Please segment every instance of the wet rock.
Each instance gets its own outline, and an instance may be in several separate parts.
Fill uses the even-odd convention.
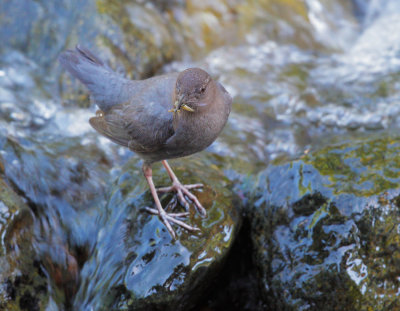
[[[173,45],[170,39],[170,35],[159,11],[151,5],[146,5],[139,1],[135,2],[123,1],[117,3],[104,0],[96,2],[90,1],[61,1],[57,4],[40,1],[33,3],[29,1],[12,1],[0,4],[1,12],[7,12],[7,16],[0,21],[1,29],[0,36],[5,40],[6,46],[22,51],[34,61],[45,67],[53,67],[60,52],[69,44],[75,44],[80,41],[87,45],[102,44],[109,47],[121,61],[125,59],[130,68],[134,67],[137,74],[149,74],[148,70],[153,71],[172,56],[174,52]]]
[[[244,2],[238,1],[218,1],[207,0],[203,1],[185,1],[183,5],[177,5],[167,10],[167,17],[171,25],[176,42],[179,43],[184,55],[190,54],[196,60],[217,48],[223,46],[234,46],[249,43],[264,42],[268,40],[275,41],[281,44],[292,44],[306,49],[315,48],[319,49],[324,47],[333,48],[341,47],[355,35],[354,31],[357,29],[357,22],[351,13],[351,5],[326,0],[325,7],[292,1],[248,1]],[[333,34],[338,35],[338,33],[343,34],[343,40],[331,40]],[[337,22],[340,15],[340,23]]]
[[[24,114],[26,104],[19,107],[18,100],[9,89],[13,89],[12,85],[4,85],[1,80],[5,78],[19,77],[20,90],[25,90],[30,93],[23,101],[36,102],[32,97],[32,92],[39,93],[41,102],[52,97],[57,98],[61,95],[64,106],[76,106],[87,107],[89,102],[86,90],[77,81],[64,74],[60,80],[61,69],[57,60],[59,53],[67,48],[71,48],[80,43],[92,49],[101,58],[108,61],[114,69],[132,78],[138,78],[149,77],[159,70],[163,64],[170,61],[177,56],[179,52],[169,30],[168,24],[161,11],[154,6],[143,3],[127,1],[116,2],[104,0],[97,1],[61,1],[56,4],[43,1],[34,2],[26,1],[12,1],[0,4],[0,11],[4,12],[0,21],[0,36],[4,43],[0,49],[0,67],[6,70],[0,71],[0,105],[3,94],[8,103],[14,103],[9,107],[4,107],[10,110],[15,109],[14,115],[24,119],[30,117]],[[21,58],[25,58],[27,65],[36,67],[34,72],[27,75],[18,73],[28,71],[24,67],[20,70],[16,66]],[[12,60],[13,56],[17,56],[17,60]],[[59,88],[55,87],[58,81]],[[5,92],[1,90],[5,86]]]
[[[33,241],[33,224],[34,218],[29,209],[20,197],[0,178],[0,234],[2,238],[0,242],[0,310],[44,310],[48,304],[49,298],[47,284],[47,279],[35,255],[32,243]]]
[[[28,226],[16,229],[22,233],[28,230],[28,236],[22,245],[17,248],[22,254],[17,260],[28,260],[27,264],[28,270],[26,278],[30,279],[35,270],[31,266],[33,261],[48,281],[45,287],[50,290],[50,302],[61,307],[68,308],[79,285],[79,270],[96,241],[95,239],[98,228],[92,217],[98,213],[97,206],[104,202],[104,189],[109,171],[109,164],[104,154],[93,144],[83,146],[75,139],[49,139],[38,144],[34,134],[27,138],[15,137],[10,136],[0,141],[2,153],[5,163],[4,171],[10,181],[29,204],[29,209],[35,213],[35,221]],[[24,263],[20,263],[19,269],[25,269]]]
[[[212,166],[212,161],[197,157],[170,162],[178,176],[184,183],[202,182],[207,185],[202,191],[195,192],[207,210],[207,217],[203,218],[193,211],[185,221],[200,228],[201,232],[191,233],[175,227],[178,237],[177,241],[173,240],[158,217],[147,214],[142,209],[146,206],[153,206],[153,201],[137,160],[133,159],[125,166],[124,171],[113,188],[103,218],[102,228],[99,233],[97,247],[82,269],[81,274],[82,284],[75,300],[75,308],[82,310],[94,309],[99,310],[188,310],[196,306],[200,298],[208,288],[208,284],[215,278],[223,263],[234,240],[240,225],[240,220],[238,210],[239,204],[230,190],[231,183],[220,171]],[[160,170],[160,165],[155,165],[154,178],[156,185],[168,185],[170,181],[164,170]],[[164,206],[172,199],[170,195],[161,199]]]
[[[219,310],[246,311],[261,311],[270,310],[267,303],[263,302],[258,282],[256,268],[252,259],[253,250],[250,235],[250,221],[245,217],[239,233],[230,252],[222,270],[215,281],[209,284],[209,289],[206,295],[207,299],[203,299],[195,310]]]
[[[400,307],[397,294],[400,289],[398,281],[400,253],[398,225],[400,221],[399,199],[400,195],[400,163],[397,158],[400,148],[399,136],[385,134],[380,137],[368,137],[327,147],[290,163],[272,165],[259,175],[257,195],[251,215],[252,223],[252,238],[255,248],[254,259],[259,270],[260,285],[263,290],[263,299],[275,310],[383,310],[389,306],[393,310]]]
[[[122,204],[123,216],[109,214],[113,203],[105,206],[106,199],[112,194],[111,183],[123,171],[120,166],[132,153],[109,142],[91,130],[86,123],[91,111],[83,109],[72,111],[61,107],[54,109],[46,110],[46,102],[36,102],[43,110],[28,107],[39,114],[51,113],[43,127],[36,128],[23,125],[16,121],[0,120],[0,126],[4,126],[6,134],[0,135],[0,154],[4,161],[4,173],[18,191],[28,202],[35,214],[34,231],[30,248],[26,247],[26,254],[35,259],[36,265],[48,278],[49,304],[56,308],[70,308],[73,303],[79,311],[85,305],[79,297],[81,292],[92,293],[93,282],[89,283],[90,289],[86,289],[86,262],[88,259],[90,269],[105,269],[101,278],[112,278],[113,266],[108,274],[107,266],[95,267],[93,261],[102,237],[99,232],[106,224],[106,219],[111,227],[114,221],[123,221],[126,215],[129,221],[133,207]],[[216,233],[213,237],[209,230],[207,243],[213,249],[204,251],[204,266],[211,257],[210,267],[204,274],[209,278],[213,271],[217,271],[234,237],[236,229],[232,229],[239,220],[218,206],[210,212],[210,217],[221,217],[221,221],[216,220],[214,227],[205,221],[204,226],[210,226]],[[213,152],[210,158],[201,158],[202,164],[191,175],[204,174],[202,178],[205,182],[214,170],[227,169],[227,175],[235,178],[236,163],[244,164],[231,157],[224,158]],[[140,200],[147,188],[140,168],[133,173],[140,181],[140,191],[130,194],[139,196],[136,200]],[[122,295],[121,287],[116,286],[110,294],[122,305],[127,304]],[[190,249],[184,253],[185,260],[192,256],[199,256],[200,250],[207,247],[199,242],[198,249]],[[190,274],[184,281],[182,292],[187,293],[195,290],[187,287],[194,273]],[[165,229],[159,224],[157,218],[145,215],[155,229]],[[204,293],[205,284],[195,283],[194,287],[199,294]],[[119,236],[111,233],[108,242],[114,245]],[[95,305],[101,305],[104,296],[96,296],[99,301],[89,302]],[[184,246],[174,246],[169,249],[178,253]],[[163,239],[159,240],[157,245],[161,245],[169,235],[164,231]],[[142,252],[145,260],[150,260],[145,255],[149,251],[144,248],[137,251]],[[206,196],[200,198],[206,203],[215,198]],[[201,219],[196,215],[192,220],[200,226]],[[182,267],[190,271],[191,265],[185,261]],[[170,273],[179,277],[179,267],[176,273],[169,270],[162,275]],[[231,194],[225,193],[223,200],[231,200]],[[134,218],[129,224],[136,230],[136,223]],[[29,109],[26,114],[30,125],[31,115]],[[226,180],[222,173],[217,173],[219,179]],[[167,176],[163,174],[165,185],[169,183]],[[32,294],[23,300],[28,304],[30,296],[38,297]],[[152,198],[147,196],[147,204],[152,204]],[[224,208],[231,206],[217,200]],[[202,165],[206,165],[212,169],[204,171]],[[225,236],[229,236],[227,241],[218,242]],[[21,57],[20,69],[26,59]],[[106,301],[107,304],[117,305],[117,302]],[[205,279],[200,275],[196,277],[199,281]],[[212,194],[220,194],[219,186],[215,186],[219,190]],[[185,162],[181,169],[187,171]],[[124,258],[128,263],[133,257]],[[225,228],[234,232],[223,232]],[[185,298],[186,305],[192,303]],[[140,302],[145,306],[151,302]],[[133,178],[132,186],[138,181]],[[163,304],[160,299],[155,305]],[[139,222],[138,229],[143,226]],[[116,224],[112,229],[117,230]]]
[[[369,23],[362,24],[362,15],[359,22],[349,15],[351,2],[342,5],[334,1],[307,1],[301,4],[294,1],[275,2],[251,1],[242,6],[240,10],[232,10],[242,22],[259,19],[259,23],[246,27],[246,44],[229,44],[214,50],[195,65],[205,68],[224,85],[234,97],[233,112],[227,125],[229,129],[223,138],[228,151],[233,151],[242,158],[247,157],[264,163],[283,155],[296,155],[311,146],[320,146],[331,133],[348,133],[399,127],[399,90],[397,79],[399,67],[397,32],[385,30],[397,27],[399,11],[395,0],[388,0],[376,5],[377,12],[367,18]],[[323,52],[325,48],[297,42],[311,37],[322,44],[330,51]],[[170,65],[172,70],[185,68],[187,61]],[[279,35],[271,33],[275,22],[281,26]],[[312,24],[313,29],[303,27],[297,24]],[[328,41],[337,47],[330,50]],[[295,30],[284,34],[292,25]],[[283,16],[274,10],[288,13]],[[349,32],[348,24],[354,25]],[[331,39],[339,37],[341,42]],[[246,146],[241,151],[239,146]]]
[[[0,170],[29,204],[34,216],[25,216],[17,228],[28,235],[22,248],[28,263],[21,265],[19,277],[6,279],[4,292],[22,309],[33,310],[45,300],[49,309],[120,308],[173,308],[179,298],[188,309],[200,296],[225,257],[237,229],[237,216],[225,212],[234,196],[227,189],[232,181],[236,193],[245,201],[245,187],[238,179],[282,155],[302,153],[306,148],[324,145],[326,134],[399,127],[397,34],[386,30],[396,28],[398,5],[396,0],[386,0],[396,5],[384,5],[382,1],[313,1],[281,0],[245,1],[93,1],[10,1],[0,2],[0,116]],[[175,69],[164,64],[180,58],[179,70],[195,65],[203,66],[234,95],[233,112],[224,132],[206,155],[174,162],[185,182],[198,175],[213,186],[198,194],[204,202],[217,202],[206,220],[192,214],[189,221],[205,229],[205,236],[189,235],[179,229],[180,241],[172,242],[157,218],[136,211],[152,202],[139,166],[134,158],[123,166],[132,153],[99,137],[86,122],[96,109],[89,107],[88,93],[78,82],[61,72],[56,59],[62,50],[73,47],[78,41],[86,45],[118,71],[129,77],[140,78]],[[251,302],[262,310],[271,305],[319,304],[323,295],[306,296],[317,288],[329,298],[337,294],[336,289],[345,296],[339,305],[357,306],[355,299],[362,283],[373,292],[382,291],[380,279],[394,283],[384,272],[368,282],[373,261],[362,258],[370,273],[357,284],[351,271],[330,269],[314,278],[310,275],[317,270],[315,261],[325,263],[320,247],[328,254],[349,235],[349,245],[365,231],[361,239],[373,241],[364,253],[381,255],[395,248],[396,233],[386,234],[387,229],[376,214],[363,213],[358,222],[345,213],[345,203],[357,199],[366,211],[365,198],[382,197],[378,203],[371,198],[372,206],[388,201],[391,208],[398,201],[390,190],[387,198],[380,195],[397,183],[396,169],[379,168],[354,187],[354,178],[371,168],[365,163],[358,168],[340,152],[336,162],[333,150],[328,159],[314,161],[303,159],[290,166],[273,166],[262,175],[259,186],[265,190],[262,179],[271,176],[270,189],[276,189],[269,197],[261,196],[254,226],[269,235],[253,237],[257,243],[267,245],[268,254],[258,251],[258,257],[275,259],[262,276],[266,303],[257,304],[259,295],[243,284],[232,282],[231,289],[253,294]],[[337,183],[339,189],[351,187],[347,194],[325,191],[331,183]],[[311,250],[299,265],[301,250],[289,251],[296,244]],[[168,184],[168,177],[156,168],[157,185]],[[40,294],[43,273],[50,279],[45,287],[50,294]],[[270,219],[270,227],[259,217],[262,205]],[[344,246],[337,251],[337,258],[343,258],[352,251]],[[302,182],[295,185],[288,172],[295,171]],[[280,266],[288,267],[287,261],[293,263],[287,273],[276,274]],[[309,188],[302,183],[310,174],[316,178]],[[364,245],[356,245],[353,257],[358,260]],[[293,281],[297,272],[310,282]],[[340,208],[331,207],[333,198],[339,198]],[[354,173],[341,172],[347,164],[354,169]],[[39,285],[30,290],[32,274]],[[263,198],[276,198],[271,208]],[[342,227],[357,228],[356,233],[347,233]],[[243,306],[246,299],[237,295],[237,304]],[[353,270],[365,268],[354,260]],[[351,6],[353,2],[358,4],[357,17]],[[278,234],[286,234],[293,239],[286,241]],[[233,228],[233,233],[224,233],[223,228]],[[371,13],[367,8],[370,3],[376,7]],[[313,234],[325,237],[319,243]],[[328,181],[328,186],[319,184],[318,180]],[[311,170],[303,172],[298,163]],[[351,220],[356,226],[341,224]],[[226,247],[220,254],[214,249]],[[211,222],[221,213],[220,221]],[[201,64],[192,61],[205,58]],[[286,196],[293,199],[287,204]],[[288,209],[277,208],[286,204]]]
[[[107,23],[102,28],[101,36],[97,39],[106,47],[109,48],[115,58],[120,64],[122,63],[129,77],[138,79],[151,76],[165,63],[171,60],[178,55],[175,43],[172,37],[165,19],[160,11],[154,5],[137,2],[122,1],[117,4],[113,1],[103,0],[96,3],[101,22]]]
[[[154,6],[146,3],[127,1],[116,2],[107,0],[95,1],[87,1],[84,5],[84,13],[76,14],[75,24],[70,31],[70,36],[74,38],[67,46],[72,47],[78,43],[88,46],[96,54],[105,61],[116,71],[129,78],[140,79],[152,76],[161,69],[161,66],[179,56],[179,49],[177,49],[166,20],[161,11]],[[65,106],[79,102],[81,106],[87,106],[89,101],[86,89],[79,82],[64,73],[60,86]],[[80,1],[75,10],[79,10]],[[76,92],[77,87],[80,93]]]
[[[104,153],[91,143],[86,146],[81,144],[79,139],[74,138],[61,140],[59,136],[38,141],[36,136],[32,133],[30,137],[23,138],[10,136],[0,141],[0,145],[5,163],[5,173],[9,180],[14,184],[16,188],[34,207],[38,213],[47,212],[54,216],[54,210],[60,211],[74,207],[89,206],[91,201],[97,202],[104,199],[103,192],[104,182],[111,166]],[[28,178],[35,175],[34,179]],[[40,139],[44,138],[40,135]]]

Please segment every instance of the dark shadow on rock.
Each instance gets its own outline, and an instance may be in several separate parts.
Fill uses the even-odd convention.
[[[250,221],[246,218],[243,223],[237,238],[229,254],[224,263],[224,267],[219,273],[214,281],[207,285],[210,287],[205,295],[207,301],[202,304],[193,310],[199,311],[206,310],[212,311],[214,310],[249,311],[273,311],[268,306],[263,303],[261,297],[261,293],[257,279],[256,267],[253,261],[253,247],[251,239]]]

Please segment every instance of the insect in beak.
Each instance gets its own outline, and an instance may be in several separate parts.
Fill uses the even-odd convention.
[[[188,106],[189,105],[184,104],[180,106],[182,107],[181,108],[185,110],[190,112],[194,112],[195,110]]]
[[[176,112],[180,112],[179,103],[178,101],[175,101],[174,106],[175,107],[167,111],[170,112],[171,112],[175,114]]]
[[[169,112],[173,112],[174,113],[182,111],[180,110],[182,109],[191,112],[192,112],[196,111],[187,105],[183,103],[184,96],[181,95],[178,100],[176,100],[174,104],[174,108],[167,111]]]

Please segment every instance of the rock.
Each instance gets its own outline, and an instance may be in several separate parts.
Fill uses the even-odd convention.
[[[33,217],[29,209],[17,194],[0,178],[0,234],[2,238],[0,241],[0,310],[44,310],[49,301],[47,279],[35,255],[32,244],[33,238]]]
[[[251,213],[252,225],[252,239],[255,250],[254,259],[259,270],[260,285],[263,290],[263,298],[273,310],[382,310],[389,306],[391,310],[400,308],[397,294],[400,288],[397,278],[400,272],[400,232],[398,228],[400,221],[400,164],[398,156],[400,149],[399,137],[388,135],[378,138],[371,137],[327,147],[293,162],[282,164],[272,165],[260,174],[253,209]]]
[[[137,2],[115,2],[107,0],[96,1],[87,1],[83,7],[83,13],[76,14],[74,23],[69,31],[72,38],[70,47],[74,47],[79,42],[88,47],[115,70],[128,78],[141,79],[152,76],[161,69],[164,64],[172,60],[180,54],[179,49],[177,49],[166,20],[163,15],[156,7]],[[88,94],[85,88],[67,75],[63,75],[61,90],[65,105],[77,102],[82,106],[88,106]],[[79,10],[80,3],[76,5],[75,10]],[[80,90],[77,96],[76,87]]]
[[[399,117],[396,44],[396,33],[385,31],[385,45],[371,44],[371,34],[379,34],[389,20],[396,29],[396,8],[389,6],[392,19],[379,9],[383,4],[371,0],[378,10],[366,21],[364,14],[357,15],[353,8],[370,5],[364,1],[314,1],[278,0],[246,1],[146,1],[74,0],[46,1],[10,0],[0,2],[0,125],[0,172],[30,206],[12,211],[8,202],[0,227],[11,252],[0,251],[2,278],[0,292],[6,309],[130,309],[188,309],[200,299],[208,286],[217,298],[222,291],[225,297],[209,305],[203,300],[204,308],[226,309],[232,295],[239,310],[293,308],[328,304],[335,297],[338,307],[357,309],[362,302],[367,306],[389,303],[388,287],[381,289],[382,280],[394,287],[397,232],[385,226],[395,227],[397,170],[378,166],[379,158],[371,159],[374,170],[370,171],[368,151],[356,144],[363,155],[357,166],[352,161],[361,155],[345,158],[345,151],[329,149],[286,165],[273,165],[259,176],[256,210],[252,211],[252,232],[264,300],[259,303],[259,293],[253,290],[257,278],[249,277],[245,268],[236,275],[225,271],[231,278],[230,291],[221,282],[217,288],[210,281],[220,269],[239,227],[239,216],[230,208],[237,193],[246,202],[246,185],[238,181],[270,161],[297,154],[325,143],[326,135],[364,130],[397,127]],[[87,90],[62,72],[56,59],[59,53],[79,42],[88,46],[118,72],[134,79],[176,69],[170,60],[181,59],[180,70],[189,66],[203,66],[234,95],[234,107],[225,131],[205,154],[174,162],[183,181],[202,179],[212,186],[199,194],[204,202],[215,202],[207,219],[192,215],[189,221],[205,229],[205,236],[191,235],[178,229],[180,240],[172,242],[157,218],[140,212],[140,208],[153,203],[137,161],[127,149],[111,144],[94,132],[87,122],[97,108],[89,103]],[[169,184],[166,173],[156,170],[157,185]],[[247,265],[252,260],[239,261],[244,248],[240,248],[238,264],[231,269]],[[368,55],[383,57],[358,57],[367,45],[372,50]],[[386,152],[378,153],[378,147],[371,151],[386,162]],[[359,71],[366,82],[359,88]],[[364,59],[376,61],[364,67]],[[239,245],[249,244],[246,235]],[[373,27],[377,15],[380,27]],[[358,208],[358,214],[351,214],[351,208]],[[250,256],[251,249],[249,245],[244,250]],[[346,153],[355,146],[348,143]],[[346,92],[336,85],[346,85]],[[392,146],[387,139],[383,146]],[[365,71],[356,70],[360,64]]]
[[[205,152],[189,158],[176,161],[174,166],[179,177],[187,183],[203,181],[212,185],[198,196],[210,211],[207,220],[193,214],[190,222],[204,229],[206,236],[190,236],[185,232],[177,231],[181,236],[180,242],[171,243],[169,235],[157,218],[137,211],[142,207],[153,203],[137,157],[126,149],[103,140],[100,136],[93,132],[81,137],[69,133],[71,129],[82,125],[78,118],[68,127],[63,127],[63,137],[54,130],[53,134],[45,135],[43,131],[22,137],[9,135],[0,139],[1,154],[4,161],[4,173],[17,190],[29,203],[29,208],[35,212],[34,226],[27,226],[31,233],[23,250],[46,277],[47,302],[54,307],[81,310],[88,306],[112,305],[119,309],[129,305],[146,308],[157,306],[173,305],[178,302],[184,307],[196,302],[208,287],[208,281],[213,279],[213,274],[220,270],[239,228],[239,216],[232,203],[234,196],[228,186],[236,177],[236,164],[245,165],[240,161],[210,152]],[[159,286],[160,295],[146,296],[142,300],[131,298],[138,296],[132,284],[146,272],[157,271],[153,261],[160,260],[161,278],[173,280],[177,289],[172,297],[167,299],[163,285]],[[160,164],[155,172],[157,186],[168,185],[170,181],[165,172],[159,172]],[[149,262],[139,276],[130,277],[131,270],[142,264],[142,257]],[[128,248],[125,252],[117,252],[115,248],[125,241]],[[154,284],[148,283],[148,289],[157,285],[160,279],[154,279]],[[98,284],[104,285],[104,291],[96,291]],[[128,158],[130,166],[120,167]],[[131,239],[121,238],[120,230]],[[118,265],[114,267],[114,262],[122,262],[125,266]],[[121,278],[114,279],[115,270]],[[129,282],[124,284],[123,272]],[[43,299],[32,294],[40,303]],[[167,197],[163,201],[165,205],[171,197]],[[140,242],[143,247],[134,249]],[[223,176],[222,168],[229,178]],[[31,273],[39,273],[32,268]],[[153,250],[160,250],[152,255]]]
[[[160,69],[163,64],[171,60],[179,54],[171,34],[166,20],[160,11],[156,7],[137,2],[127,3],[121,2],[117,4],[109,0],[101,0],[96,3],[97,7],[98,20],[95,27],[102,24],[98,43],[111,51],[112,55],[111,61],[117,61],[120,66],[122,63],[125,70],[130,78],[138,79],[152,76],[156,72]]]
[[[5,272],[19,277],[16,282],[13,278],[5,277],[6,282],[9,278],[11,288],[18,287],[19,283],[31,286],[38,280],[43,281],[46,296],[42,297],[29,288],[27,300],[42,306],[46,302],[65,308],[69,307],[79,286],[79,270],[96,241],[96,236],[99,228],[92,218],[93,214],[101,213],[100,207],[104,206],[105,199],[104,192],[110,168],[104,153],[92,144],[82,146],[79,141],[50,139],[31,150],[34,139],[33,135],[25,139],[10,137],[0,140],[0,145],[5,163],[4,171],[10,181],[29,204],[29,208],[24,204],[20,212],[17,208],[21,201],[17,195],[11,196],[6,188],[6,206],[14,208],[14,213],[22,213],[21,218],[15,216],[10,219],[10,223],[5,222],[5,230],[13,233],[5,241],[13,240],[7,243],[19,253],[10,255],[15,267]],[[21,236],[21,243],[12,236]],[[36,215],[32,218],[31,209]],[[22,287],[22,295],[26,290]],[[28,300],[32,296],[35,300]]]
[[[82,285],[75,300],[75,309],[84,310],[123,310],[127,309],[140,310],[188,310],[197,305],[200,297],[206,291],[220,269],[232,245],[240,225],[238,205],[229,189],[230,183],[220,171],[200,157],[190,157],[181,164],[182,160],[170,161],[178,177],[185,183],[202,182],[208,185],[196,194],[207,210],[208,216],[203,218],[193,211],[187,221],[201,229],[201,233],[191,233],[175,227],[178,237],[177,241],[173,240],[158,217],[150,215],[140,209],[154,204],[137,159],[132,159],[125,167],[117,183],[112,191],[103,217],[104,222],[98,237],[98,243],[94,252],[82,269],[81,274]],[[156,185],[168,185],[170,181],[165,171],[159,169],[161,165],[155,165],[154,178]],[[172,196],[168,196],[161,201],[166,205]]]

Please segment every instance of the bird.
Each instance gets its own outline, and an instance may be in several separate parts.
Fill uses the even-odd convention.
[[[146,211],[159,217],[172,237],[176,240],[176,233],[172,227],[173,223],[189,231],[201,231],[196,227],[188,224],[181,219],[188,216],[191,202],[200,215],[204,217],[208,214],[194,194],[190,190],[203,187],[203,184],[184,185],[179,180],[166,160],[187,156],[202,151],[213,143],[223,129],[231,112],[232,98],[222,85],[201,68],[189,68],[179,72],[168,73],[141,80],[128,79],[112,70],[107,64],[85,47],[78,45],[73,49],[60,53],[59,60],[64,69],[86,86],[94,102],[99,108],[94,117],[90,118],[89,123],[98,132],[113,142],[128,148],[143,159],[142,170],[157,208],[145,207]],[[173,184],[169,187],[155,188],[152,176],[152,165],[161,160]],[[186,212],[174,213],[165,211],[157,193],[175,192],[179,203],[185,207]]]

